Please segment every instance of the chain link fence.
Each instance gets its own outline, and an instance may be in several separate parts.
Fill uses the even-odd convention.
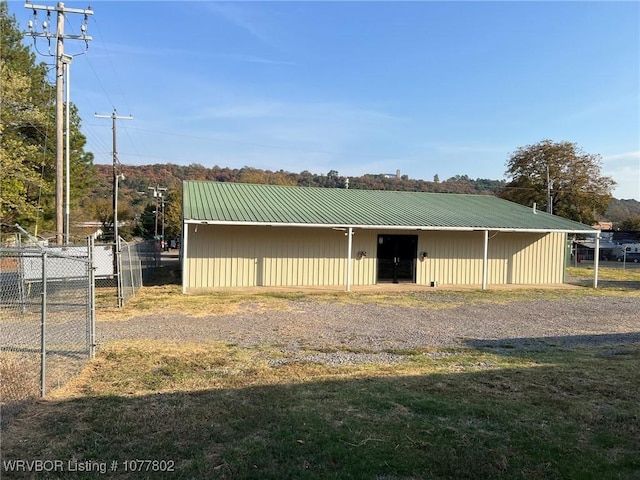
[[[65,384],[71,377],[79,372],[94,354],[95,338],[95,320],[93,246],[90,238],[88,248],[76,249],[62,247],[50,248],[0,248],[0,397],[2,412],[0,428],[28,401],[39,396],[44,397],[50,390]]]
[[[137,243],[130,244],[121,239],[120,241],[119,272],[120,279],[119,284],[119,302],[121,305],[127,302],[143,285],[143,278],[142,257],[141,253],[145,253],[141,247],[145,244]]]
[[[119,252],[115,256],[116,248],[113,243],[94,245],[94,259],[96,286],[99,292],[98,301],[101,306],[108,307],[114,306],[121,307],[140,290],[145,280],[153,269],[157,267],[160,261],[160,252],[155,246],[155,241],[130,243],[121,238]]]

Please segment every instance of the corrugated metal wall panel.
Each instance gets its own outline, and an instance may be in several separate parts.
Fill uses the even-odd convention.
[[[565,235],[561,233],[543,234],[515,233],[490,233],[488,249],[488,271],[487,280],[489,285],[510,284],[557,284],[563,282]],[[428,257],[423,261],[418,260],[417,283],[427,285],[434,281],[441,285],[481,285],[482,278],[483,232],[423,232],[420,237],[418,251],[427,251]]]
[[[259,286],[279,286],[344,285],[346,280],[347,240],[343,232],[327,229],[310,229],[279,227],[254,227],[198,225],[198,233],[190,226],[187,266],[188,288]]]
[[[307,228],[197,225],[189,225],[186,270],[187,289],[230,287],[269,286],[346,286],[347,254],[346,232],[331,229]],[[374,285],[377,281],[377,240],[379,234],[418,234],[418,259],[416,263],[416,283],[426,285],[435,282],[440,285],[481,285],[482,279],[483,232],[384,231],[354,230],[352,250],[352,286]],[[514,233],[490,233],[488,256],[488,284],[558,284],[563,282],[566,235],[562,233],[542,234]],[[420,252],[427,252],[427,258],[420,260]],[[358,252],[366,252],[366,256],[358,258]]]
[[[418,283],[427,285],[434,281],[441,285],[458,285],[481,284],[482,278],[483,232],[421,232],[418,248],[419,252],[427,252],[427,258],[423,261],[418,260]]]

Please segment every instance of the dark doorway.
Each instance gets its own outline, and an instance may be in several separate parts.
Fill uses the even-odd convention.
[[[417,255],[417,251],[418,235],[378,235],[377,255],[378,263],[378,282],[392,282],[394,283],[407,282],[415,283],[415,267]]]

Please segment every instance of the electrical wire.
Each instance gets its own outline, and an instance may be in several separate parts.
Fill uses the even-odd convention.
[[[124,101],[125,107],[129,107],[129,103],[113,61],[113,56],[108,48],[108,42],[106,42],[101,30],[99,23],[96,18],[92,18],[92,25],[95,26],[99,38],[103,40],[100,47],[103,48],[106,54],[110,68],[118,90],[119,90],[119,95]],[[89,65],[97,79],[105,95],[111,104],[114,110],[116,110],[115,103],[107,91],[100,79],[91,61],[89,61]],[[141,142],[141,138],[138,137],[137,141],[132,138],[129,131],[125,128],[123,128],[128,139],[135,151],[139,154],[138,146]]]

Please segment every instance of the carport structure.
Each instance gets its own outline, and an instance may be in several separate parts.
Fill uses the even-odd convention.
[[[411,283],[428,286],[447,285],[476,285],[484,289],[491,285],[536,285],[563,284],[568,250],[568,235],[578,234],[595,237],[597,246],[600,231],[595,228],[488,195],[363,190],[191,181],[183,183],[183,244],[182,252],[183,292],[232,287],[277,287],[342,286],[348,291],[354,286],[365,286],[383,283]],[[597,287],[597,262],[593,284]]]

